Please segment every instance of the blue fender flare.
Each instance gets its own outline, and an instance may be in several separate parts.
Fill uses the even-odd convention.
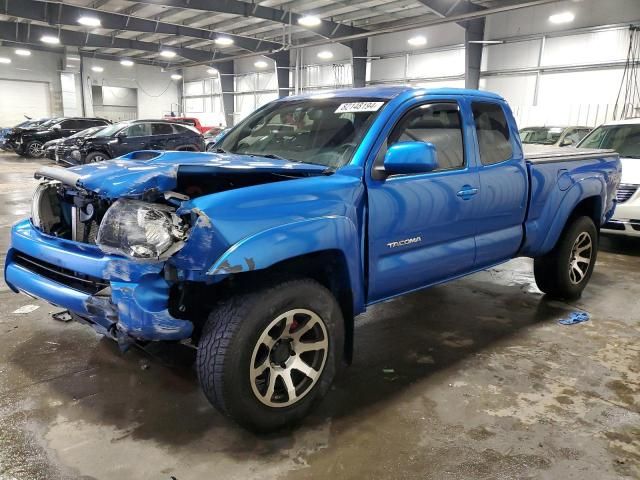
[[[352,292],[354,312],[360,312],[364,310],[365,294],[363,288],[363,273],[360,248],[360,241],[356,225],[351,219],[343,216],[328,216],[308,219],[275,227],[245,238],[235,244],[219,257],[206,274],[213,276],[226,275],[266,269],[282,261],[309,254],[330,250],[341,251],[346,261],[349,278],[347,280]]]

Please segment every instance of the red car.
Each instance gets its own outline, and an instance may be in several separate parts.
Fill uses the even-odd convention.
[[[215,127],[202,125],[198,118],[192,117],[183,117],[165,116],[166,120],[174,121],[195,127],[199,132],[203,134]]]

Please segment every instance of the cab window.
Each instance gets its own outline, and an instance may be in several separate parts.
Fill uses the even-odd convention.
[[[136,124],[131,126],[127,129],[126,134],[129,137],[136,137],[147,136],[151,135],[151,128],[150,124],[144,123]]]
[[[472,108],[476,129],[477,138],[481,162],[484,165],[490,165],[502,162],[510,159],[513,155],[512,145],[510,139],[509,128],[507,120],[503,110],[499,104],[487,102],[472,102]]]

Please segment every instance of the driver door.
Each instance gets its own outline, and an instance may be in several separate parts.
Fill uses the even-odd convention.
[[[151,131],[151,123],[138,123],[133,125],[132,125],[125,130],[127,136],[120,137],[117,146],[118,151],[116,152],[116,156],[120,156],[132,152],[142,150],[150,149]]]
[[[476,221],[474,213],[478,199],[479,179],[474,157],[473,136],[463,123],[460,109],[464,107],[455,101],[436,101],[416,104],[405,113],[394,126],[376,156],[368,188],[369,210],[369,279],[368,304],[451,278],[471,270],[474,266]],[[432,143],[436,147],[438,168],[428,173],[385,176],[383,164],[387,149],[395,143],[420,141]]]

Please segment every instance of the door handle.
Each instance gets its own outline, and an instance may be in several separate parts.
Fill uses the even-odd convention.
[[[464,200],[468,200],[479,192],[478,188],[475,188],[469,185],[464,185],[461,190],[457,192],[457,196],[463,199]]]

